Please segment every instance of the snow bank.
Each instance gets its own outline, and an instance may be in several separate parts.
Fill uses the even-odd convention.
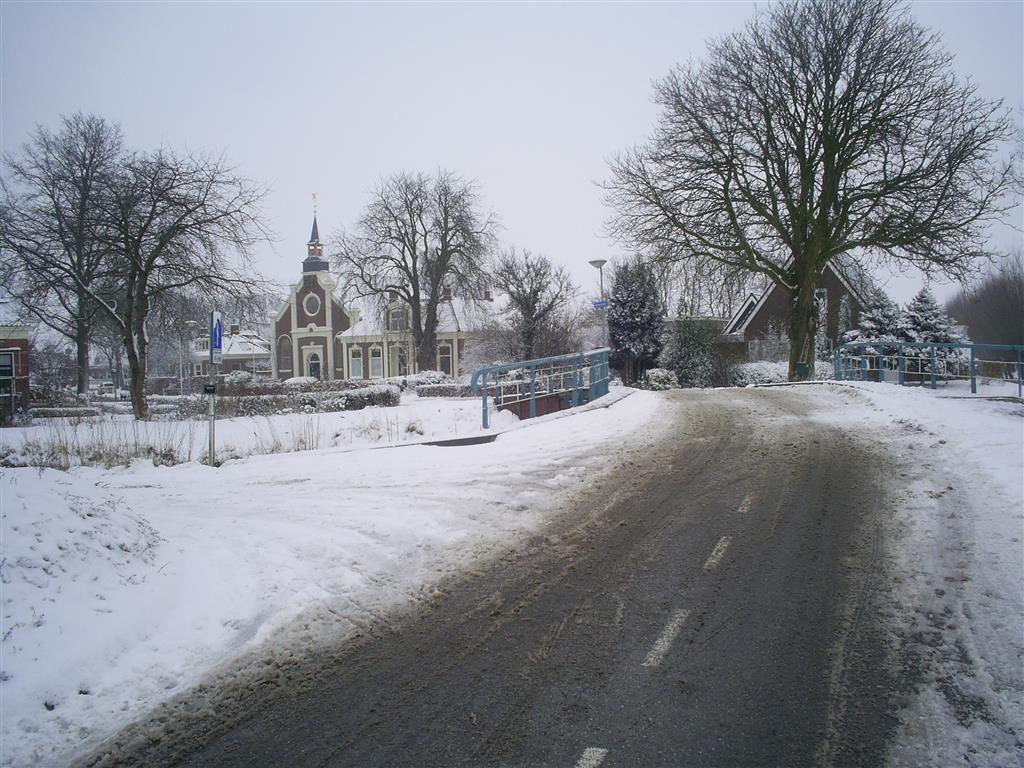
[[[427,595],[438,580],[538,529],[548,510],[592,476],[630,455],[631,446],[659,438],[658,399],[652,394],[620,392],[605,402],[626,398],[609,409],[592,402],[571,416],[564,412],[521,424],[505,413],[500,420],[512,428],[493,443],[454,449],[417,445],[381,450],[327,449],[233,460],[216,470],[194,462],[168,467],[142,461],[109,470],[80,467],[69,473],[22,468],[2,470],[4,557],[27,560],[9,573],[5,562],[4,608],[20,625],[3,644],[3,765],[58,765],[225,663],[262,644],[308,652],[338,640],[387,611]],[[450,404],[430,400],[415,412],[427,423],[432,408],[451,414]],[[52,565],[44,580],[28,560]],[[473,402],[472,432],[479,429],[479,401]]]
[[[888,479],[894,504],[888,539],[894,579],[888,596],[893,653],[914,687],[904,692],[907,702],[889,758],[890,765],[1003,766],[1020,763],[1024,731],[1024,404],[1011,400],[983,400],[948,396],[948,391],[900,387],[890,384],[854,383],[843,385],[854,401],[842,411],[821,410],[819,418],[857,432],[873,432],[894,458],[893,475]]]

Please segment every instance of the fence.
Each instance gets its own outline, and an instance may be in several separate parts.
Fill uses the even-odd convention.
[[[482,395],[482,425],[485,430],[489,427],[489,398],[493,398],[495,407],[516,411],[521,418],[530,418],[588,402],[607,394],[609,378],[608,348],[588,352],[544,358],[503,365],[482,368],[472,373],[471,390],[473,395]]]
[[[834,352],[835,380],[852,380],[895,381],[901,385],[916,383],[936,388],[939,381],[970,380],[971,393],[977,393],[978,377],[1017,382],[1018,397],[1024,396],[1024,345],[1006,345],[904,342],[855,342],[841,345]]]

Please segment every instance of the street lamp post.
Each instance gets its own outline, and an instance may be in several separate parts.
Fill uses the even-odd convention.
[[[599,270],[600,292],[600,296],[602,304],[601,310],[604,318],[605,332],[605,346],[609,348],[610,344],[607,307],[603,282],[603,266],[607,263],[607,259],[592,259],[588,263]]]

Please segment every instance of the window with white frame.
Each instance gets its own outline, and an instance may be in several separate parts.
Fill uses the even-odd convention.
[[[10,378],[14,376],[14,354],[11,352],[0,353],[0,378]]]
[[[321,303],[319,297],[315,294],[308,294],[303,301],[303,307],[305,314],[309,317],[315,316],[319,311],[321,307]]]
[[[370,349],[370,378],[379,378],[383,377],[383,367],[382,363],[383,359],[381,346],[375,346]]]
[[[363,378],[362,350],[358,347],[353,347],[350,351],[350,374],[349,378],[354,379],[359,379]]]
[[[321,359],[319,354],[315,352],[308,354],[307,361],[307,376],[320,380],[321,376]]]

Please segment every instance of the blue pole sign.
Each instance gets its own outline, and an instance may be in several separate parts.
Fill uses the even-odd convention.
[[[594,308],[599,309],[603,309],[608,307],[609,301],[604,299],[596,301],[592,302]]]
[[[221,313],[218,311],[212,311],[210,315],[210,365],[220,365],[222,358],[222,330],[223,326]]]

